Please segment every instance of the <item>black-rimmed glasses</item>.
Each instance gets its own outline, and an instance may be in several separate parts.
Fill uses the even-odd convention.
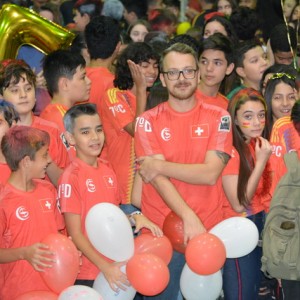
[[[198,70],[199,69],[185,69],[181,70],[172,70],[164,72],[160,72],[163,74],[166,74],[169,80],[173,81],[174,80],[178,80],[181,74],[182,74],[185,79],[194,79],[195,77],[195,75]]]

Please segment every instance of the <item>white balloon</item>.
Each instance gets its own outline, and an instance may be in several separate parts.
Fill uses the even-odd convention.
[[[258,244],[259,234],[258,230],[256,226],[252,221],[247,218],[243,217],[233,217],[225,220],[214,226],[209,232],[215,235],[222,240],[225,246],[226,250],[226,258],[238,258],[246,255],[253,251]]]
[[[206,275],[200,275],[195,273],[189,268],[186,263],[181,274],[180,283],[180,288],[183,295],[186,300],[214,300],[218,298],[221,292],[222,286],[222,275],[221,270],[213,274],[205,276]]]
[[[93,288],[101,294],[104,300],[130,300],[134,299],[136,292],[136,291],[132,286],[128,287],[126,285],[126,291],[119,289],[118,288],[118,292],[114,292],[110,287],[108,283],[103,274],[104,273],[99,273],[94,282],[93,287]],[[121,269],[124,272],[126,272],[126,266],[122,266]]]
[[[102,296],[95,290],[87,286],[81,285],[75,285],[67,288],[61,292],[58,298],[58,300],[104,300]]]
[[[119,207],[110,203],[99,203],[92,207],[87,214],[85,224],[88,237],[93,246],[103,255],[117,262],[125,261],[131,258],[134,253],[134,239],[132,229],[129,221],[127,217]]]

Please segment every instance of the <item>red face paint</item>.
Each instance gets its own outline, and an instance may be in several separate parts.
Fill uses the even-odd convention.
[[[250,126],[250,122],[242,122],[242,126],[241,127],[245,128],[249,128]]]

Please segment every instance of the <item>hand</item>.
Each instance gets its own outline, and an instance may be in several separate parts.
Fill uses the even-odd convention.
[[[149,157],[139,157],[141,158],[137,159],[137,164],[138,162],[139,166],[138,170],[144,182],[147,183],[151,182],[158,174],[159,176],[158,167],[159,161],[160,160]]]
[[[206,232],[206,230],[198,216],[192,211],[187,216],[183,217],[184,235],[184,244],[186,245],[190,239],[191,240],[194,237],[202,233]]]
[[[272,148],[269,142],[265,139],[261,137],[259,137],[256,139],[255,150],[256,162],[260,162],[264,164],[266,164],[272,153]]]
[[[133,81],[138,89],[139,88],[144,89],[146,92],[147,84],[146,79],[143,73],[142,74],[141,66],[138,64],[137,64],[130,60],[127,60],[128,65],[130,70]]]
[[[38,88],[47,89],[46,85],[46,81],[43,75],[43,70],[39,72],[36,76],[36,88]]]
[[[24,259],[28,261],[33,267],[36,271],[43,272],[44,272],[44,268],[50,268],[52,267],[52,263],[55,263],[55,261],[51,256],[53,257],[54,253],[53,252],[48,250],[49,246],[45,244],[39,243],[37,243],[32,245],[25,248]]]
[[[137,233],[141,230],[139,229],[145,228],[149,229],[154,236],[161,237],[163,236],[163,233],[159,226],[154,223],[148,219],[148,218],[143,215],[139,214],[134,214],[133,217],[135,221],[135,226],[136,228],[134,232]]]
[[[124,273],[119,269],[123,266],[128,262],[119,262],[115,263],[107,264],[107,266],[100,271],[102,271],[112,290],[116,292],[118,291],[118,289],[126,290],[126,286],[130,286],[130,284],[125,273]]]

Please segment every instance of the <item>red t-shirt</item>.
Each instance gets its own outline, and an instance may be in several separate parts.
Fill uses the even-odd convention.
[[[91,88],[90,93],[89,102],[96,104],[97,106],[98,111],[100,112],[100,105],[101,101],[107,90],[114,87],[113,85],[114,75],[107,68],[103,67],[86,67],[86,70],[87,76],[91,81]]]
[[[128,204],[131,200],[131,193],[136,167],[134,148],[134,139],[129,133],[124,130],[124,127],[135,120],[136,104],[136,96],[127,90],[123,91],[116,88],[108,90],[104,97],[100,108],[104,131],[106,139],[107,159],[112,165],[117,177],[120,188],[121,198],[122,204]]]
[[[108,164],[99,159],[97,168],[88,165],[76,157],[64,171],[59,180],[59,185],[58,192],[62,213],[66,212],[81,215],[81,227],[83,234],[87,237],[85,226],[86,215],[91,208],[98,203],[107,202],[119,205],[118,188],[116,177],[113,171]],[[82,264],[78,275],[78,279],[93,280],[94,281],[100,270],[83,255],[82,258]]]
[[[31,125],[31,127],[37,128],[38,129],[43,130],[49,133],[50,137],[49,154],[52,160],[55,162],[57,166],[63,169],[64,168],[69,164],[69,156],[63,141],[63,134],[58,128],[55,123],[47,121],[40,117],[34,116],[33,117],[33,121]]]
[[[67,107],[61,104],[55,103],[52,103],[48,104],[42,112],[41,111],[40,117],[44,119],[52,122],[56,124],[61,132],[64,132],[65,130],[63,122],[63,118],[65,114],[68,109]]]
[[[8,183],[5,186],[0,195],[0,222],[1,248],[16,248],[28,246],[42,241],[48,235],[64,228],[63,218],[57,210],[56,195],[56,190],[52,184],[43,180],[34,180],[35,186],[34,191],[26,192],[18,190]],[[19,260],[15,262],[4,264],[0,264],[0,276],[4,276],[4,280],[0,279],[0,283],[4,282],[0,289],[0,300],[11,300],[23,293],[31,291],[44,290],[49,290],[39,273],[25,260]]]
[[[11,171],[9,167],[6,163],[1,163],[0,161],[0,175],[1,173],[0,181],[0,185],[5,185],[11,173]]]
[[[168,102],[163,103],[152,109],[144,113],[137,119],[135,138],[135,147],[137,156],[148,156],[162,153],[167,161],[172,162],[190,164],[200,164],[204,162],[206,151],[213,150],[224,152],[230,155],[232,146],[231,123],[229,113],[220,108],[203,103],[198,97],[197,105],[190,111],[183,113],[176,112],[170,106]],[[214,186],[189,184],[175,179],[170,179],[182,197],[200,218],[206,228],[209,229],[222,220],[222,187],[220,177]],[[162,227],[165,217],[171,211],[151,184],[143,184],[142,197],[142,211],[150,220]]]
[[[220,93],[218,93],[215,97],[206,95],[202,93],[202,91],[198,88],[196,91],[196,92],[200,98],[204,103],[214,105],[219,107],[225,110],[227,110],[229,102],[227,98],[223,95]]]

